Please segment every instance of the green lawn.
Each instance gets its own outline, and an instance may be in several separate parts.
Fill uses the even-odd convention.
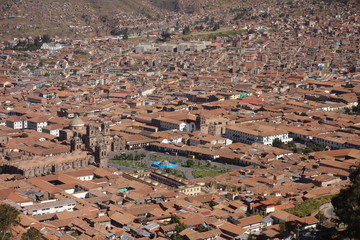
[[[169,157],[163,157],[155,155],[151,155],[150,160],[155,162],[158,161],[162,161],[166,160],[172,162],[177,162],[175,163],[181,162],[180,160]]]
[[[184,35],[180,37],[184,39],[186,40],[189,39],[203,39],[208,40],[213,38],[217,36],[222,37],[224,37],[246,33],[246,30],[233,30],[232,28],[228,27],[226,28],[221,28],[215,31],[211,31],[197,32],[192,33],[188,35]]]
[[[115,164],[122,166],[128,167],[141,168],[147,168],[147,165],[143,163],[141,163],[137,161],[121,160],[112,160],[112,163]]]
[[[215,172],[219,172],[221,173],[226,172],[228,171],[224,168],[220,168],[216,166],[210,164],[212,163],[208,162],[204,164],[203,163],[199,161],[194,161],[193,159],[189,159],[181,166],[189,168],[196,170],[207,170]]]
[[[329,196],[325,196],[315,199],[308,199],[301,203],[297,203],[294,208],[284,210],[299,217],[303,217],[311,215],[312,212],[318,209],[322,205],[331,202],[333,195],[327,195]]]

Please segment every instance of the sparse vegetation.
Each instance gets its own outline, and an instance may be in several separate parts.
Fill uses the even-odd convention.
[[[274,139],[272,146],[275,147],[279,148],[293,151],[295,153],[307,153],[319,151],[323,151],[324,149],[323,147],[312,142],[309,142],[305,144],[305,148],[298,148],[295,143],[296,142],[292,141],[287,143],[282,142],[280,139],[276,138],[277,139]]]
[[[187,35],[182,37],[184,40],[193,39],[199,39],[207,40],[214,39],[217,37],[227,37],[231,36],[240,35],[247,32],[245,31],[247,30],[235,30],[227,28],[221,28],[216,31],[208,31],[193,33]]]
[[[147,165],[143,163],[139,162],[131,161],[127,161],[113,160],[112,162],[115,164],[122,166],[128,167],[139,168],[147,168]]]
[[[132,161],[137,161],[142,160],[146,157],[145,156],[144,154],[135,154],[129,153],[131,154],[124,154],[118,155],[114,157],[114,160],[118,160],[123,161],[123,160]]]
[[[211,170],[223,171],[226,171],[226,169],[215,167],[217,166],[212,166],[210,162],[208,162],[205,164],[203,164],[199,161],[195,162],[194,160],[190,159],[188,159],[185,164],[182,165],[185,167],[196,169]]]
[[[185,179],[186,179],[186,178],[185,174],[181,171],[169,168],[164,169],[162,172],[165,173],[167,173],[175,176],[178,177]]]
[[[27,51],[32,51],[40,49],[43,44],[44,43],[48,43],[52,41],[49,35],[47,34],[43,34],[45,35],[35,37],[34,40],[28,40],[30,39],[23,40],[19,40],[17,44],[14,46],[8,46],[4,49],[6,50],[10,50]]]
[[[89,53],[82,51],[77,50],[73,52],[74,56],[73,54],[74,59],[90,59],[91,57],[91,55]]]
[[[145,155],[143,154],[122,154],[114,157],[115,158],[111,161],[115,164],[122,166],[129,167],[142,168],[146,168],[147,166],[146,164],[141,161],[145,158]]]
[[[308,199],[301,203],[297,203],[294,208],[284,210],[299,217],[303,217],[308,216],[314,211],[324,204],[331,202],[333,195],[328,195],[315,199]]]

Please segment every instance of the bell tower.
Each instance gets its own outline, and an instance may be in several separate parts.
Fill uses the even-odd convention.
[[[103,168],[107,168],[108,166],[108,162],[109,162],[107,149],[104,143],[102,141],[95,146],[95,163],[96,163],[98,167]]]
[[[109,136],[110,134],[110,130],[109,123],[107,122],[105,122],[101,124],[101,129],[104,136]]]
[[[86,147],[88,151],[94,151],[94,149],[96,142],[96,133],[95,126],[91,124],[89,124],[86,129],[86,137],[85,135],[86,142],[85,140]]]
[[[205,127],[206,121],[205,115],[201,113],[197,116],[196,121],[196,126],[197,130],[200,130],[200,132],[202,128]]]
[[[81,137],[75,136],[71,141],[71,152],[76,151],[81,151],[82,149],[82,142],[80,138]]]

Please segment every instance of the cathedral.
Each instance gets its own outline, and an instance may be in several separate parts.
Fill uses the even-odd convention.
[[[100,128],[96,128],[93,124],[89,124],[85,126],[85,124],[79,117],[75,117],[71,122],[68,130],[64,130],[60,135],[63,140],[67,140],[70,144],[71,148],[71,152],[78,151],[86,151],[94,156],[95,165],[99,167],[104,168],[108,167],[108,160],[109,152],[118,152],[125,148],[125,143],[123,139],[117,136],[112,136],[110,133],[110,129],[109,124],[105,122],[101,124]]]
[[[227,126],[235,123],[235,121],[221,116],[215,116],[207,117],[202,113],[201,113],[197,115],[196,122],[196,129],[203,133],[216,136],[222,136],[225,132],[226,125]]]

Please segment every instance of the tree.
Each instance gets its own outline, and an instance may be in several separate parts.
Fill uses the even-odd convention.
[[[188,167],[193,167],[195,164],[194,160],[190,159],[189,158],[186,162],[185,166]]]
[[[171,238],[174,240],[183,240],[183,237],[180,235],[175,235]]]
[[[186,227],[183,223],[179,223],[175,226],[175,230],[177,235],[182,231],[187,228]]]
[[[272,146],[275,147],[279,148],[283,148],[284,143],[278,138],[275,138],[273,141]]]
[[[347,81],[344,87],[347,88],[353,88],[354,86],[354,85],[348,82]]]
[[[47,43],[51,42],[51,39],[49,35],[48,34],[44,34],[42,37],[42,41],[43,43]]]
[[[283,222],[282,221],[279,225],[280,229],[281,234],[282,233],[287,231],[287,227],[285,223]]]
[[[351,185],[347,188],[341,190],[339,194],[332,198],[332,204],[334,207],[334,211],[337,216],[341,222],[347,225],[346,232],[347,230],[347,236],[351,239],[357,239],[358,236],[360,236],[360,165],[355,171],[350,174],[350,179]]]
[[[122,32],[123,36],[123,40],[128,40],[129,36],[128,35],[128,28],[125,28],[125,30],[124,28]]]
[[[249,233],[248,240],[255,240],[256,238],[254,235],[250,234]]]
[[[213,31],[215,31],[219,29],[220,29],[220,24],[219,23],[215,23],[213,27]]]
[[[41,48],[42,44],[40,37],[36,36],[38,37],[35,37],[34,42],[34,46],[39,47],[37,48]]]
[[[253,29],[248,29],[247,34],[251,34],[255,33],[255,30]]]
[[[41,235],[40,231],[34,228],[31,228],[27,230],[27,232],[22,235],[22,240],[37,240],[42,239],[42,235]]]
[[[308,142],[306,145],[306,150],[305,148],[304,153],[307,153],[319,151],[323,151],[323,147],[312,142]]]
[[[212,208],[217,205],[218,205],[218,203],[212,200],[212,201],[209,202],[209,206]]]
[[[360,113],[360,97],[358,97],[357,102],[358,103],[356,107],[355,105],[352,110],[354,113]]]
[[[183,35],[186,35],[190,33],[190,27],[189,26],[185,26],[183,30]]]
[[[104,23],[108,21],[108,17],[105,15],[101,16],[100,15],[100,20]]]
[[[171,215],[170,224],[177,223],[181,222],[180,221],[180,217],[176,215]]]
[[[244,11],[239,12],[234,18],[233,20],[239,20],[243,18],[245,16],[246,12],[247,11],[242,10]]]
[[[287,147],[291,149],[297,148],[296,147],[296,145],[294,141],[291,141],[287,143]]]
[[[0,207],[0,239],[9,239],[11,238],[11,234],[10,231],[11,227],[17,224],[18,222],[18,217],[20,213],[18,210],[10,205],[6,204],[1,204]]]
[[[163,31],[161,34],[161,39],[160,40],[164,42],[167,41],[169,41],[171,38],[171,34],[167,31]]]
[[[23,138],[27,138],[28,136],[28,134],[24,133],[19,137]]]
[[[123,40],[128,40],[128,38],[129,38],[127,33],[126,32],[123,36]]]

